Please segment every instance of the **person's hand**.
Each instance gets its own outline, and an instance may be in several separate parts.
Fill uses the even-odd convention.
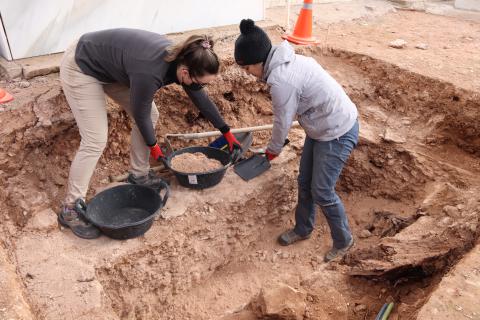
[[[156,143],[155,145],[150,147],[150,154],[152,158],[158,161],[161,161],[165,159],[165,157],[159,145]]]
[[[278,157],[279,154],[274,153],[267,148],[266,150],[265,148],[265,157],[269,160],[267,161],[271,161],[277,157]],[[287,137],[284,141],[283,147],[284,147],[290,143],[290,141]]]
[[[240,143],[231,132],[232,131],[229,131],[223,134],[223,135],[226,140],[227,140],[229,148],[230,153],[231,153],[235,150],[233,149],[241,149],[241,145]]]
[[[265,155],[268,160],[268,161],[272,161],[274,159],[279,155],[274,153],[273,153],[267,149],[265,152]]]

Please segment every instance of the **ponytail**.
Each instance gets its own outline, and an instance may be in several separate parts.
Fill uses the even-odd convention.
[[[181,64],[186,66],[193,77],[200,77],[209,74],[217,74],[220,66],[219,58],[213,50],[214,42],[211,38],[205,35],[192,35],[184,42],[170,46],[167,50],[167,56],[163,59],[167,62],[176,62],[178,66]]]

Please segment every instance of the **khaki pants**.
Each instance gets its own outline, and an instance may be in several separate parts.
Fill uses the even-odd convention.
[[[81,142],[70,169],[65,204],[71,204],[78,198],[85,198],[91,177],[107,143],[108,127],[106,104],[106,94],[122,107],[132,117],[130,101],[130,91],[128,87],[118,84],[107,84],[83,73],[75,61],[75,51],[77,42],[74,42],[65,52],[60,68],[60,77],[63,90],[78,126],[81,137]],[[149,149],[135,123],[131,130],[130,172],[137,176],[146,175],[149,170]],[[156,105],[152,102],[151,118],[154,128],[159,116]]]

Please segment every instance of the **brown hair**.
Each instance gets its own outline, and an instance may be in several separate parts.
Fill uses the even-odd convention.
[[[206,35],[192,35],[182,43],[175,44],[167,48],[167,54],[164,60],[168,62],[175,62],[179,65],[182,64],[187,67],[191,76],[195,77],[200,77],[206,74],[216,74],[219,70],[220,64],[217,54],[213,51],[214,41]]]

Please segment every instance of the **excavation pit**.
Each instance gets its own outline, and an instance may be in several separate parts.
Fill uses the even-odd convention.
[[[37,98],[8,113],[15,121],[2,129],[2,187],[0,197],[6,233],[2,236],[23,288],[25,303],[40,319],[262,319],[258,296],[287,291],[304,298],[300,304],[309,318],[350,319],[371,318],[386,301],[392,300],[399,306],[393,313],[414,318],[443,276],[475,243],[478,237],[478,225],[480,130],[478,119],[480,107],[476,94],[444,82],[407,71],[377,59],[344,51],[307,48],[300,52],[312,56],[341,83],[358,107],[360,116],[360,142],[346,165],[337,188],[345,204],[357,244],[343,261],[326,265],[322,261],[323,253],[330,247],[330,235],[324,219],[319,212],[316,230],[310,240],[286,248],[276,245],[276,237],[293,223],[296,198],[296,179],[304,135],[302,129],[292,129],[289,136],[291,143],[265,174],[249,182],[242,181],[230,168],[221,183],[211,189],[196,191],[183,188],[173,181],[171,199],[150,231],[143,237],[122,242],[101,238],[95,241],[80,240],[66,230],[58,230],[50,218],[60,202],[64,193],[69,164],[79,141],[78,131],[54,75],[32,81],[31,94]],[[259,125],[271,122],[270,100],[266,86],[245,75],[230,59],[226,59],[217,84],[207,89],[232,127]],[[129,121],[126,114],[109,103],[109,143],[94,175],[90,196],[107,185],[109,176],[124,173],[128,167]],[[210,130],[209,125],[189,102],[178,86],[162,89],[155,97],[161,116],[156,134]],[[255,134],[255,147],[264,146],[270,135],[266,132]],[[336,309],[325,313],[332,305],[331,296],[338,302]],[[6,146],[19,146],[24,149],[7,150]],[[175,147],[184,147],[186,142],[176,142]],[[195,141],[206,145],[209,141]]]

